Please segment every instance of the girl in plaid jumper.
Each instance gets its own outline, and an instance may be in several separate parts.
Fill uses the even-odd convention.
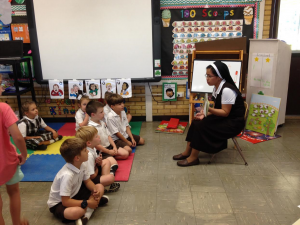
[[[26,144],[27,148],[35,150],[45,150],[47,149],[47,145],[51,144],[62,139],[62,135],[58,135],[57,131],[46,125],[42,118],[38,116],[38,110],[36,105],[35,102],[31,101],[27,101],[22,104],[22,110],[25,115],[18,123],[18,127],[26,142]],[[41,130],[39,129],[43,128],[46,130]]]

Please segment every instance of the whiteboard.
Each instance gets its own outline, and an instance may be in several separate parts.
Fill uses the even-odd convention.
[[[217,60],[196,60],[198,59],[194,60],[193,71],[192,81],[191,92],[197,92],[212,93],[213,91],[214,86],[209,86],[207,83],[205,73],[206,75],[206,67],[216,61]],[[230,74],[238,89],[239,89],[241,70],[242,61],[228,61],[222,60],[223,64],[224,63],[228,66]]]
[[[153,5],[152,0],[91,0],[87,1],[77,0],[27,0],[32,2],[33,20],[29,19],[30,27],[30,38],[35,31],[36,33],[36,40],[31,38],[33,43],[37,43],[37,48],[33,50],[33,54],[39,53],[41,80],[56,79],[95,79],[126,78],[137,79],[154,77],[153,32]],[[160,21],[157,22],[160,30]]]

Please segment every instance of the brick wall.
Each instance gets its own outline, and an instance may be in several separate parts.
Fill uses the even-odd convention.
[[[273,0],[265,0],[264,18],[263,31],[263,39],[265,39],[269,38],[270,23],[271,13],[271,8]]]
[[[66,104],[66,100],[68,96],[68,89],[65,85],[65,100],[57,100],[51,99],[49,104],[45,101],[50,99],[49,91],[48,87],[35,87],[35,91],[37,98],[37,104],[39,111],[39,115],[43,118],[48,118],[53,117],[58,118],[71,117],[75,117],[74,113],[78,110],[78,105],[75,100],[70,100],[70,104]],[[128,109],[131,114],[135,116],[146,116],[145,95],[145,90],[144,86],[133,86],[133,97],[129,99],[126,99],[125,105]],[[11,98],[6,98],[4,95],[0,98],[0,102],[5,102],[11,106],[14,111],[19,111],[18,106],[16,95]],[[29,97],[30,92],[22,95],[21,98],[21,102],[31,101],[31,97]],[[54,109],[57,115],[51,115],[50,107],[57,107]],[[68,109],[68,113],[64,114],[64,109]],[[100,101],[104,101],[101,98]],[[73,110],[73,114],[71,113]],[[40,85],[35,85],[38,86]],[[60,106],[60,111],[59,109]]]
[[[170,116],[179,115],[188,115],[189,113],[189,101],[185,96],[180,98],[177,98],[177,101],[164,102],[163,103],[161,93],[162,95],[162,85],[155,85],[157,86],[152,86],[152,94],[153,94],[156,101],[155,102],[152,98],[152,112],[153,116],[161,116],[166,115]],[[177,85],[177,92],[186,92],[186,85]]]

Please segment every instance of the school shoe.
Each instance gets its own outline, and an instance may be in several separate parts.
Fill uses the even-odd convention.
[[[197,157],[197,159],[191,162],[188,162],[187,159],[181,160],[183,161],[178,161],[177,164],[178,166],[183,167],[187,167],[197,165],[201,164],[200,163],[199,159]]]
[[[110,193],[118,191],[120,187],[120,183],[116,182],[112,183],[110,186],[106,186],[104,192],[106,193]]]
[[[41,144],[43,145],[39,145],[35,147],[36,148],[32,150],[46,150],[47,149],[47,145]]]
[[[112,165],[110,169],[110,173],[112,173],[115,177],[115,174],[118,168],[118,166],[119,165],[116,164]]]
[[[108,203],[109,199],[109,197],[105,195],[103,195],[100,200],[98,206],[102,206]]]
[[[173,156],[173,160],[182,160],[187,158],[190,156],[185,156],[180,153],[181,154],[175,155]]]
[[[88,218],[84,216],[82,217],[81,218],[76,220],[75,223],[75,225],[86,225],[88,221]]]
[[[57,141],[58,141],[62,139],[64,137],[62,135],[58,135],[58,137],[54,140]]]

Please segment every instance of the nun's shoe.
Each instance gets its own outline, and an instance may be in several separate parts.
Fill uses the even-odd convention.
[[[182,160],[187,158],[190,156],[185,156],[180,153],[181,154],[175,155],[173,156],[173,160]]]
[[[200,164],[200,162],[198,158],[197,159],[191,162],[188,162],[187,159],[181,160],[183,161],[179,161],[178,160],[177,165],[181,167],[185,167],[192,166]]]

